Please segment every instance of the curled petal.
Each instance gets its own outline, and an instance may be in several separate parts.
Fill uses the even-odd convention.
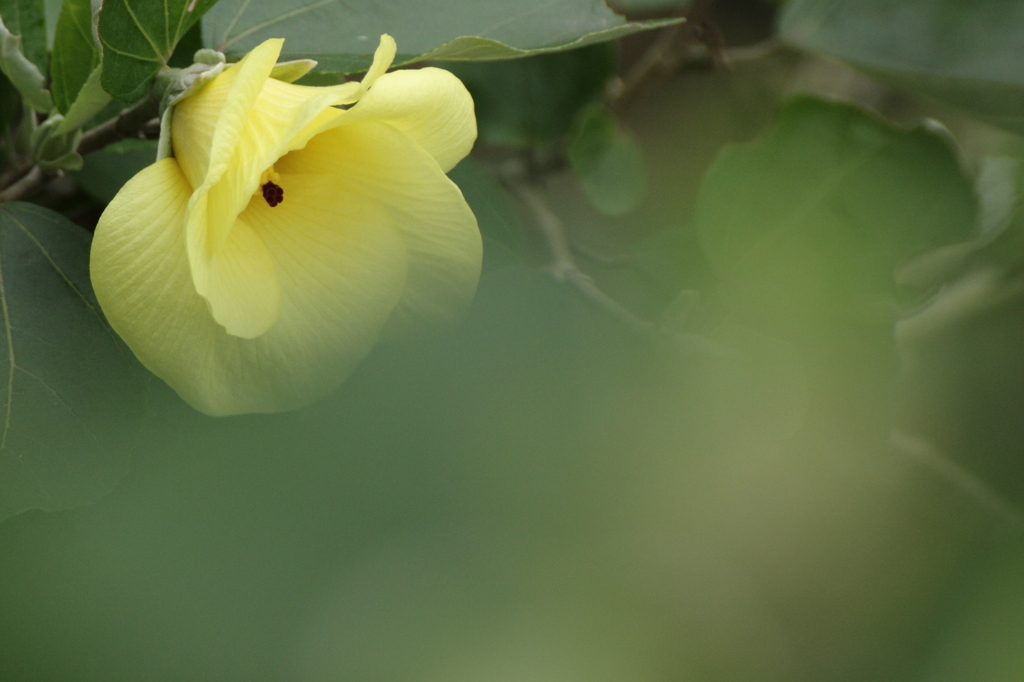
[[[473,100],[460,80],[446,70],[430,67],[416,70],[402,70],[380,76],[367,94],[338,121],[343,124],[375,120],[390,124],[408,135],[433,157],[446,173],[471,151],[477,135],[477,131]]]
[[[123,188],[100,219],[92,247],[91,268],[95,292],[111,324],[149,369],[168,383],[192,406],[211,415],[279,411],[305,405],[336,388],[375,342],[406,286],[406,247],[385,210],[361,194],[326,185],[328,178],[283,179],[294,187],[294,201],[273,209],[255,201],[240,218],[267,247],[282,285],[279,322],[255,340],[230,335],[211,317],[206,302],[193,288],[184,236],[184,217],[192,187],[173,159],[165,159],[142,171]]]
[[[250,52],[236,65],[226,70],[202,89],[199,94],[184,100],[176,109],[172,126],[175,154],[193,188],[215,183],[227,168],[238,144],[239,138],[253,108],[275,64],[283,43],[280,38],[266,41]]]
[[[203,296],[213,317],[229,334],[246,339],[254,339],[275,325],[281,313],[281,286],[269,252],[262,240],[244,220],[236,219],[223,244],[199,257],[189,258],[191,276],[195,290]],[[193,195],[185,212],[185,231],[195,236],[205,236],[208,232],[205,222],[208,214],[215,213],[206,207],[216,198],[204,193]],[[188,247],[207,246],[197,240],[188,242]]]
[[[476,135],[472,99],[454,76],[437,69],[385,75],[395,53],[394,41],[384,35],[364,81],[323,88],[299,86],[270,78],[282,41],[269,40],[180,104],[173,118],[174,157],[152,165],[125,185],[101,217],[93,244],[91,266],[95,290],[107,317],[142,362],[196,408],[213,415],[286,410],[306,404],[334,389],[380,338],[396,338],[412,329],[447,322],[462,312],[475,290],[481,263],[481,241],[473,214],[445,172],[468,152]]]
[[[350,83],[330,88],[297,86],[268,78],[281,46],[281,41],[268,40],[180,106],[173,119],[176,155],[195,190],[188,207],[185,220],[189,257],[195,288],[209,303],[214,318],[231,334],[250,339],[267,331],[277,320],[278,299],[273,274],[266,271],[265,247],[235,221],[252,199],[260,184],[263,172],[286,152],[303,147],[314,135],[334,124],[343,111],[331,107],[356,100],[390,64],[394,54],[394,41],[383,35],[373,66],[361,84]],[[237,256],[239,244],[256,257],[250,265]],[[202,158],[208,144],[209,158]],[[216,120],[211,133],[209,120]]]

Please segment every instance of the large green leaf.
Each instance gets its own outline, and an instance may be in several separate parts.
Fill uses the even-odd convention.
[[[663,14],[667,11],[679,9],[689,4],[691,0],[609,0],[609,4],[616,10],[633,15],[640,15],[656,13],[661,13]]]
[[[609,9],[602,0],[520,0],[514,3],[491,0],[460,2],[452,0],[404,0],[382,3],[372,0],[276,0],[272,2],[253,2],[249,0],[221,0],[209,13],[203,23],[204,44],[223,51],[235,60],[264,40],[276,37],[286,38],[282,59],[312,58],[318,61],[320,71],[344,73],[365,70],[382,33],[388,33],[396,39],[399,51],[395,64],[424,60],[477,60],[504,59],[542,52],[559,51],[610,39],[673,22],[629,22]]]
[[[754,334],[727,332],[718,339],[745,352],[763,345],[756,335],[783,341],[794,348],[812,391],[808,424],[842,414],[851,427],[843,437],[855,440],[868,449],[882,447],[894,416],[899,365],[893,328],[899,312],[895,274],[897,265],[933,247],[964,239],[973,226],[976,202],[947,134],[925,127],[908,130],[898,129],[853,106],[803,97],[787,102],[777,123],[765,136],[749,144],[727,147],[714,162],[701,185],[694,222],[705,254],[719,282],[715,298],[725,327],[738,325]]]
[[[113,96],[122,101],[132,101],[141,97],[160,67],[167,65],[178,43],[188,31],[217,0],[106,0],[100,13],[99,33],[104,49],[103,87]]]
[[[701,188],[694,220],[707,258],[731,297],[753,319],[759,319],[776,331],[786,331],[787,325],[813,319],[825,326],[843,320],[854,323],[880,317],[891,321],[896,265],[930,248],[964,238],[972,226],[975,207],[970,183],[963,173],[947,135],[926,126],[907,131],[889,125],[854,106],[801,97],[786,103],[776,126],[762,138],[750,144],[727,147],[709,170]]]
[[[958,106],[980,118],[1018,133],[1024,132],[1024,61],[1018,57],[1024,50],[1024,6],[1016,0],[796,0],[787,7],[781,21],[781,32],[791,44],[836,56],[884,80]]]
[[[111,490],[127,471],[133,429],[142,415],[144,379],[137,363],[106,324],[93,297],[88,277],[89,234],[54,212],[28,204],[9,203],[0,208],[0,357],[0,520],[29,509],[60,510],[94,501]]]
[[[92,35],[92,17],[90,0],[65,0],[57,22],[51,67],[52,89],[54,102],[62,114],[67,114],[79,93],[99,61],[99,54]]]

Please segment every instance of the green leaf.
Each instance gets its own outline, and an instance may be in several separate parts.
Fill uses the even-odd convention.
[[[106,0],[100,13],[99,33],[104,49],[103,87],[116,99],[126,102],[134,101],[142,97],[157,71],[168,64],[178,43],[188,31],[217,0],[211,0]],[[193,1],[196,6],[188,11]]]
[[[223,51],[231,59],[237,59],[267,38],[285,37],[282,60],[309,58],[319,61],[318,71],[341,73],[361,72],[369,66],[380,35],[387,32],[396,39],[399,51],[395,65],[424,60],[494,60],[570,49],[681,21],[675,20],[630,23],[607,8],[603,0],[520,0],[514,3],[491,0],[460,2],[453,0],[401,0],[384,4],[371,0],[276,0],[272,2],[252,2],[248,0],[221,0],[209,13],[203,23],[204,45]]]
[[[44,0],[45,17],[46,25],[46,43],[47,49],[52,51],[54,43],[55,37],[56,26],[62,6],[62,0]]]
[[[46,78],[37,65],[27,58],[23,51],[22,38],[8,29],[4,22],[0,21],[0,69],[8,78],[27,103],[39,112],[48,112],[52,105],[52,100],[49,92],[45,87]]]
[[[891,329],[895,313],[895,266],[929,249],[965,238],[974,224],[975,202],[971,185],[963,173],[947,134],[928,127],[904,130],[891,126],[853,106],[800,97],[785,104],[779,121],[764,137],[749,144],[727,147],[710,168],[701,186],[694,221],[705,253],[722,286],[722,294],[736,314],[763,331],[789,338],[822,334],[833,336],[855,328]]]
[[[791,348],[799,384],[806,384],[809,399],[802,409],[800,437],[829,453],[882,451],[895,421],[900,360],[894,331],[899,312],[895,274],[898,265],[928,250],[963,239],[973,228],[976,208],[972,186],[961,167],[949,136],[933,127],[899,129],[851,105],[802,97],[787,101],[776,124],[762,137],[748,144],[726,147],[708,170],[698,195],[693,224],[718,283],[709,299],[716,309],[710,337],[749,356],[777,342]]]
[[[61,132],[67,132],[82,127],[98,115],[111,102],[111,98],[102,87],[101,83],[102,71],[102,65],[97,65],[82,86],[66,114]]]
[[[10,33],[20,37],[22,51],[26,58],[34,64],[40,71],[45,72],[47,67],[47,50],[46,9],[43,0],[0,0],[0,16]]]
[[[817,426],[842,414],[843,439],[869,449],[883,446],[894,423],[899,359],[894,331],[899,309],[895,271],[901,263],[939,246],[965,240],[975,223],[975,199],[971,182],[962,170],[948,135],[931,126],[903,131],[849,104],[799,97],[785,103],[778,121],[763,137],[750,143],[725,147],[701,182],[693,222],[703,250],[719,282],[714,296],[720,321],[793,345],[812,395],[805,424]],[[731,345],[729,336],[717,339]]]
[[[62,114],[67,114],[79,93],[99,63],[99,53],[92,35],[92,17],[90,0],[64,0],[60,15],[57,22],[51,65],[52,90],[54,103]]]
[[[631,14],[643,14],[659,12],[663,12],[684,7],[689,4],[693,0],[609,0],[609,4],[616,10]]]
[[[142,416],[144,380],[136,361],[108,327],[93,296],[88,277],[89,234],[56,213],[30,204],[8,203],[0,207],[0,357],[0,520],[29,509],[59,510],[92,502],[111,490],[127,471],[134,429]]]
[[[622,215],[632,210],[639,204],[646,190],[646,175],[642,153],[632,136],[621,128],[613,114],[605,106],[595,106],[584,111],[574,137],[568,148],[569,160],[592,204],[601,212],[611,215]]]
[[[1018,57],[1024,50],[1024,20],[1019,3],[1012,0],[831,0],[796,0],[788,5],[780,24],[785,40],[799,47],[836,56],[889,83],[944,101],[988,122],[1024,134],[1024,61]]]
[[[580,109],[601,96],[607,81],[613,73],[615,54],[610,45],[595,45],[565,53],[541,55],[521,60],[492,63],[464,63],[447,65],[450,70],[461,79],[473,96],[477,116],[480,141],[493,145],[525,147],[546,142],[567,133]]]

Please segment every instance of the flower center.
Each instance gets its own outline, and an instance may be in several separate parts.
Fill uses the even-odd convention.
[[[275,207],[283,202],[284,191],[282,187],[275,183],[280,180],[280,174],[275,171],[272,164],[261,176],[260,183],[260,190],[263,198],[270,207]]]

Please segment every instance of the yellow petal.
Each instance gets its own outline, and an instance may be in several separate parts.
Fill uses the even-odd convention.
[[[405,246],[376,203],[327,185],[322,177],[299,182],[283,179],[294,189],[283,205],[272,209],[261,201],[243,214],[242,220],[267,245],[282,284],[280,321],[269,331],[255,340],[231,336],[214,321],[203,298],[194,290],[185,246],[184,217],[191,187],[174,159],[165,159],[139,173],[121,190],[101,217],[92,246],[91,269],[96,295],[113,327],[149,369],[169,384],[192,406],[211,415],[290,410],[318,399],[338,386],[373,345],[403,289],[406,271]]]
[[[415,70],[402,70],[380,76],[369,91],[338,121],[343,124],[372,120],[388,123],[409,135],[434,158],[446,173],[470,152],[477,135],[476,123],[472,98],[461,81],[449,72],[434,67]]]
[[[283,39],[270,39],[256,47],[237,64],[227,69],[195,95],[184,100],[176,107],[172,125],[172,137],[175,155],[193,187],[215,183],[227,167],[239,142],[239,137],[252,109],[268,78],[283,45]]]
[[[391,65],[397,52],[397,47],[393,38],[388,34],[382,34],[371,65],[361,82],[358,95],[361,96],[384,74]]]
[[[197,188],[206,182],[213,184],[230,162],[249,117],[254,115],[263,120],[249,124],[270,132],[272,141],[264,142],[263,146],[268,149],[279,148],[294,136],[295,119],[302,118],[302,113],[311,109],[317,112],[329,106],[355,103],[390,66],[396,51],[395,41],[385,33],[375,53],[373,64],[360,83],[351,82],[328,87],[316,87],[295,85],[269,78],[284,41],[280,39],[271,39],[263,42],[238,63],[229,68],[191,97],[185,99],[176,107],[172,125],[174,152],[192,186]],[[314,127],[305,137],[307,141],[321,127]],[[286,129],[275,127],[283,120],[287,122]],[[211,165],[210,160],[215,157],[218,163]]]
[[[208,301],[214,318],[231,334],[245,338],[255,338],[277,323],[279,297],[274,273],[267,267],[269,259],[260,240],[247,233],[235,220],[257,191],[262,173],[282,155],[305,145],[309,139],[329,126],[344,112],[330,107],[355,101],[389,66],[396,50],[393,39],[383,35],[373,65],[361,84],[350,83],[328,88],[297,86],[268,78],[281,46],[279,39],[267,41],[178,107],[173,120],[176,155],[195,190],[185,217],[190,266],[196,289]],[[202,157],[207,145],[210,149],[208,158]],[[216,120],[211,133],[209,120]]]
[[[391,222],[400,232],[408,251],[408,283],[385,332],[390,340],[412,332],[449,323],[463,312],[474,294],[479,276],[482,253],[481,239],[475,218],[457,186],[450,181],[430,155],[408,135],[385,123],[365,122],[335,128],[317,136],[307,146],[284,157],[276,167],[281,172],[301,172],[331,177],[332,186],[359,193],[385,210]]]

